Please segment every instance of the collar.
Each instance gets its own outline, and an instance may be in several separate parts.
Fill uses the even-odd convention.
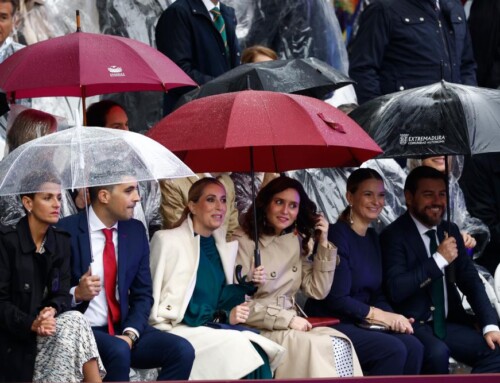
[[[211,0],[202,0],[203,3],[208,12],[214,8],[217,7],[220,9],[220,2],[217,2],[216,6]]]
[[[105,224],[98,218],[91,205],[88,211],[88,215],[89,229],[91,233],[101,231],[106,228]],[[116,223],[114,225],[109,228],[112,229],[118,230],[118,222],[114,222]]]
[[[36,246],[31,235],[27,216],[23,216],[19,221],[16,226],[20,242],[22,252],[26,254],[33,253],[36,251]],[[55,248],[55,240],[53,231],[51,226],[49,226],[46,233],[46,239],[44,245],[45,251],[53,255]]]
[[[11,36],[9,36],[9,38],[8,36],[2,45],[0,45],[0,51],[4,50],[5,49],[11,44],[12,44],[13,40]]]
[[[410,213],[409,213],[411,218],[415,224],[420,235],[425,235],[426,232],[430,230],[435,230],[437,233],[437,226],[430,227],[430,228],[424,225],[419,221]]]

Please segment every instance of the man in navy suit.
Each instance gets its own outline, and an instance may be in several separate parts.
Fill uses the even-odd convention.
[[[181,337],[156,330],[147,324],[153,302],[149,258],[149,244],[144,227],[141,222],[132,218],[135,205],[140,200],[136,180],[132,177],[124,175],[120,184],[89,188],[91,204],[88,214],[84,212],[61,220],[57,226],[71,233],[72,261],[72,292],[74,305],[83,312],[90,322],[93,329],[100,355],[107,371],[105,381],[128,381],[130,367],[145,369],[161,367],[158,380],[184,380],[189,378],[194,356],[194,350],[190,343]]]
[[[446,206],[446,176],[432,168],[423,166],[415,169],[408,175],[404,189],[408,211],[386,228],[381,235],[381,242],[387,291],[395,310],[406,316],[415,318],[414,333],[425,346],[423,373],[436,374],[447,374],[449,356],[472,367],[474,373],[500,372],[500,332],[498,326],[498,316],[492,307],[473,263],[466,252],[462,238],[456,225],[452,223],[450,227],[442,220]],[[457,287],[464,293],[474,312],[474,318],[467,314],[462,306]],[[444,273],[453,263],[456,284],[451,283],[449,273]],[[475,329],[474,323],[480,327]]]

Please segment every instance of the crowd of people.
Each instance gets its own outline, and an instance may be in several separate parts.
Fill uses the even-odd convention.
[[[129,381],[131,369],[152,370],[157,380],[263,379],[435,374],[449,374],[450,357],[471,367],[472,373],[500,373],[500,321],[477,271],[474,256],[493,274],[500,259],[500,194],[496,154],[465,158],[433,156],[409,160],[404,166],[392,160],[370,160],[357,169],[308,169],[287,174],[200,173],[195,177],[139,183],[126,161],[97,166],[91,178],[105,179],[107,169],[112,168],[121,182],[63,191],[55,168],[35,169],[19,181],[23,193],[0,198],[0,381],[72,382]],[[498,77],[485,75],[484,65],[497,68],[500,50],[490,49],[488,58],[471,37],[464,8],[458,0],[375,0],[366,3],[349,49],[350,69],[360,103],[380,95],[443,80],[477,86],[476,73],[488,77],[483,85],[499,87]],[[241,64],[280,59],[283,42],[292,39],[291,52],[306,52],[283,23],[299,11],[312,11],[308,2],[294,1],[294,13],[279,13],[281,2],[261,1],[263,15],[250,31],[254,43],[241,51],[236,32],[235,9],[215,0],[177,0],[164,11],[156,26],[157,48],[201,85]],[[53,115],[27,107],[13,119],[7,134],[7,153],[30,141],[55,132],[58,124]],[[128,113],[120,103],[103,99],[87,108],[87,125],[128,131]],[[10,38],[18,0],[0,0],[0,62],[22,47]],[[481,0],[473,0],[471,22],[495,14]],[[163,113],[169,113],[187,88],[166,94]],[[337,318],[336,324],[318,325],[312,318]],[[450,180],[443,170],[447,157],[452,170]],[[446,217],[447,192],[451,195],[450,217]],[[472,311],[464,309],[462,295],[466,297]],[[334,209],[330,195],[339,194]],[[357,105],[342,105],[347,113]],[[495,23],[485,23],[496,34]],[[257,195],[249,193],[253,181]]]

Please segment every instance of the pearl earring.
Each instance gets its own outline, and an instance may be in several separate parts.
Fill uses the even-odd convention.
[[[354,222],[353,220],[352,207],[352,205],[349,205],[349,221],[352,226]]]

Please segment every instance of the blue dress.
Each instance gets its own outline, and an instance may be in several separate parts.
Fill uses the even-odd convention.
[[[366,318],[370,310],[370,306],[374,306],[382,310],[393,312],[382,291],[382,259],[378,237],[374,229],[369,228],[365,236],[358,235],[346,222],[339,221],[329,228],[328,239],[338,247],[340,262],[336,269],[331,291],[325,299],[321,300],[308,299],[305,308],[308,315],[315,316],[334,316],[341,319],[341,323],[333,327],[347,335],[351,340],[358,355],[363,371],[365,375],[386,375],[419,374],[423,356],[423,347],[415,336],[389,332],[382,332],[364,329],[356,326]]]

